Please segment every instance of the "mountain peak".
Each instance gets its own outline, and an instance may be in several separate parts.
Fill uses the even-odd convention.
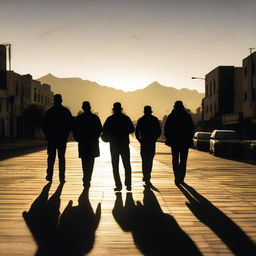
[[[149,87],[156,87],[163,86],[161,84],[156,81],[152,82],[152,83],[147,86]]]
[[[50,73],[49,73],[45,75],[37,79],[37,80],[46,79],[50,79],[57,78],[57,77]]]

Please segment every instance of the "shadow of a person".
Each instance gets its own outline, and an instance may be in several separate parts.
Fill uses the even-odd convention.
[[[45,185],[42,191],[32,204],[28,212],[24,211],[23,213],[23,217],[34,238],[36,242],[38,247],[36,255],[57,255],[56,238],[58,224],[58,220],[60,213],[59,209],[60,207],[60,197],[63,187],[64,183],[60,183],[57,189],[53,195],[48,199],[50,187],[51,187],[51,181]]]
[[[192,187],[185,183],[182,183],[182,187],[180,184],[179,188],[187,198],[189,202],[186,203],[187,206],[196,217],[213,231],[229,248],[236,256],[241,256],[256,255],[256,248],[254,243],[239,226],[220,210],[204,197],[200,194]]]
[[[174,218],[170,215],[163,212],[153,192],[147,187],[144,189],[144,195],[143,206],[141,202],[135,204],[131,193],[127,193],[125,205],[123,206],[121,194],[117,194],[116,201],[112,212],[115,219],[122,229],[127,232],[131,232],[135,243],[138,249],[145,255],[150,255],[155,256],[164,255],[197,256],[202,255],[199,250],[191,239],[180,227]]]
[[[95,239],[95,232],[98,226],[101,216],[101,203],[98,204],[95,214],[89,200],[88,193],[88,189],[84,189],[80,196],[78,200],[78,206],[72,206],[72,201],[69,202],[62,214],[59,221],[58,235],[59,241],[59,255],[74,256],[81,256],[91,251],[93,247]]]

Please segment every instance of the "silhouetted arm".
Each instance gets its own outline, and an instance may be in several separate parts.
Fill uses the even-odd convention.
[[[139,142],[141,139],[141,120],[139,119],[136,126],[135,133],[136,138]]]
[[[162,132],[160,124],[160,122],[156,117],[156,140],[160,137]]]
[[[134,132],[135,131],[134,126],[130,118],[128,116],[128,133],[130,134]]]
[[[102,128],[103,128],[100,120],[98,116],[96,116],[96,129],[95,134],[97,138],[99,138],[102,132]]]

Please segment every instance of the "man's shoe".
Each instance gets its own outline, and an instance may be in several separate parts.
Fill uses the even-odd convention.
[[[47,181],[51,182],[52,180],[52,176],[51,178],[48,174],[45,178]]]
[[[122,189],[122,187],[120,186],[118,186],[114,188],[114,191],[121,191]]]
[[[65,183],[65,181],[66,183],[65,178],[60,178],[59,181],[60,179],[60,183]]]
[[[178,185],[179,187],[180,183],[184,182],[179,179],[175,179],[174,182],[177,187]]]
[[[145,185],[150,187],[152,185],[150,181],[148,180],[146,180],[145,183]]]
[[[126,190],[131,191],[132,190],[131,185],[129,185],[125,187],[128,189]]]

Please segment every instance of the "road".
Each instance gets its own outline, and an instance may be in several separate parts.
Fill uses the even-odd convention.
[[[44,255],[58,255],[54,250],[60,250],[59,244],[66,250],[66,255],[82,255],[81,251],[94,256],[103,255],[203,255],[207,256],[246,255],[252,255],[249,250],[255,249],[256,233],[256,169],[254,165],[212,156],[206,152],[202,152],[191,149],[189,155],[186,180],[186,185],[179,188],[174,185],[171,164],[171,157],[169,148],[162,143],[157,143],[157,151],[154,162],[152,180],[155,190],[144,190],[141,172],[141,161],[139,153],[139,144],[132,139],[131,148],[132,180],[132,193],[128,193],[124,188],[117,196],[113,190],[114,186],[108,144],[100,142],[101,155],[96,161],[89,195],[84,194],[80,197],[83,190],[82,179],[81,163],[77,156],[77,144],[73,142],[68,144],[66,156],[67,167],[66,174],[66,182],[62,188],[59,187],[57,168],[52,184],[48,186],[45,180],[46,159],[47,155],[45,150],[40,151],[17,157],[7,159],[0,162],[0,255],[33,255],[40,252]],[[170,252],[165,254],[161,253],[162,248]],[[96,215],[96,209],[101,203],[101,212],[99,207]],[[71,199],[74,205],[68,205]],[[123,176],[122,166],[120,170]]]

